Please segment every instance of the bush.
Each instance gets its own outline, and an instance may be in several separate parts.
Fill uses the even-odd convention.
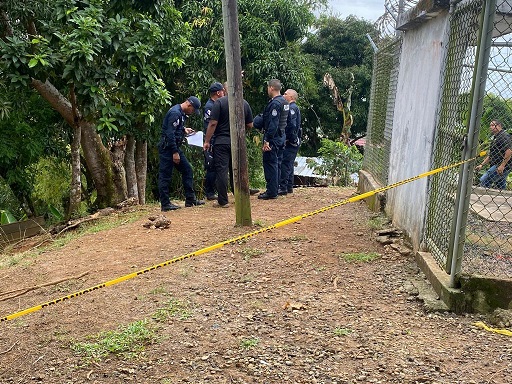
[[[351,174],[358,172],[362,165],[362,161],[363,157],[355,145],[349,146],[339,141],[334,141],[327,139],[322,139],[319,151],[319,156],[322,160],[322,164],[318,164],[314,166],[315,171],[320,174],[329,177],[331,180],[332,185],[343,186],[349,186],[351,183]]]

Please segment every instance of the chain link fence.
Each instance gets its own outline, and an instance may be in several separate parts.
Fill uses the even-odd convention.
[[[473,275],[512,278],[512,181],[503,177],[487,178],[489,168],[494,162],[498,166],[502,161],[506,145],[510,145],[510,138],[507,134],[512,132],[512,0],[498,2],[495,8],[492,36],[490,40],[489,59],[483,103],[481,122],[478,137],[479,149],[486,150],[491,157],[496,159],[479,170],[475,171],[469,204],[469,211],[465,235],[464,251],[462,257],[462,272]],[[493,124],[497,121],[503,126],[501,133]],[[504,172],[510,171],[511,159]],[[481,163],[483,159],[479,159],[477,164]]]
[[[501,122],[505,131],[512,133],[512,0],[500,1],[496,5],[496,0],[470,0],[456,3],[449,17],[449,26],[443,66],[441,96],[437,122],[432,169],[475,157],[481,150],[488,150],[499,142],[507,141],[491,130],[490,123],[496,120]],[[488,169],[489,163],[481,169],[475,165],[482,163],[482,157],[459,168],[453,168],[432,176],[429,182],[427,213],[422,247],[431,253],[439,265],[453,276],[460,273],[501,278],[512,278],[512,175],[506,181],[506,186],[481,184],[481,178]],[[401,48],[401,38],[396,38],[375,54],[366,148],[363,168],[372,174],[379,184],[387,185],[394,105]]]
[[[394,107],[398,75],[399,64],[402,39],[395,39],[375,52],[369,113],[367,131],[367,138],[363,163],[363,169],[370,171],[376,181],[382,185],[386,185],[388,180],[389,158],[390,152]]]
[[[476,57],[476,52],[474,48],[477,44],[479,27],[479,16],[482,11],[483,1],[472,1],[460,6],[451,16],[441,98],[441,105],[436,132],[435,148],[432,168],[436,168],[460,161],[469,122],[468,116]],[[453,250],[456,213],[455,205],[457,193],[459,189],[459,169],[453,168],[432,176],[430,183],[429,198],[425,238],[425,245],[439,265],[449,273],[451,267],[451,257]]]
[[[496,119],[502,119],[512,124],[511,95],[512,54],[509,34],[512,30],[511,8],[506,2],[496,7],[495,2],[472,1],[459,4],[451,16],[442,95],[437,134],[433,168],[459,161],[463,155],[464,147],[471,158],[478,152],[490,149],[491,137],[490,122]],[[479,185],[483,172],[474,171],[475,162],[459,169],[449,170],[433,176],[431,180],[425,240],[426,246],[441,267],[448,273],[456,273],[507,278],[512,278],[512,193],[496,185],[492,187]],[[465,189],[464,172],[469,173],[468,188]]]

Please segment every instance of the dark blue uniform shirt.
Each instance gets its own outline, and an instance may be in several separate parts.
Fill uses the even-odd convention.
[[[287,119],[286,134],[286,139],[290,145],[296,146],[300,144],[299,142],[301,129],[301,116],[300,111],[296,103],[292,101],[289,105],[290,110],[289,111]]]
[[[264,135],[263,140],[270,143],[271,142],[281,146],[283,146],[285,141],[285,131],[288,113],[289,111],[289,105],[282,95],[278,95],[271,100],[266,107],[263,114],[264,126]]]
[[[183,111],[180,104],[176,104],[170,108],[165,117],[163,122],[162,131],[162,143],[164,148],[169,146],[172,153],[178,152],[178,148],[184,140],[185,134],[185,129],[184,124],[186,120],[187,116]]]

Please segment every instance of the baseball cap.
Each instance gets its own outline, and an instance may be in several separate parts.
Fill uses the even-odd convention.
[[[211,84],[209,88],[209,92],[211,93],[223,90],[224,89],[223,85],[219,82],[215,82]]]
[[[201,105],[200,101],[197,97],[193,96],[190,96],[187,100],[189,101],[194,108],[196,114],[200,115],[200,109]]]

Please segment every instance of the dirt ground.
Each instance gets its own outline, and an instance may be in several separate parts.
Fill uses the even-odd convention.
[[[474,326],[481,316],[428,311],[409,282],[422,278],[412,256],[376,242],[375,224],[379,219],[360,202],[340,206],[301,220],[166,266],[127,280],[0,323],[0,383],[332,383],[512,383],[512,339]],[[0,317],[51,301],[301,214],[327,206],[351,196],[354,189],[324,188],[299,188],[292,194],[275,200],[263,201],[251,196],[253,227],[235,227],[235,210],[214,208],[212,204],[164,213],[172,222],[167,229],[144,228],[149,216],[161,214],[157,206],[147,206],[131,213],[116,214],[119,224],[113,228],[76,237],[65,245],[53,247],[39,253],[5,254],[0,255]],[[89,358],[77,346],[98,344],[109,332],[127,329],[134,324],[143,324],[151,333],[140,349]],[[381,255],[373,261],[352,261],[347,256],[355,254],[372,255]],[[41,286],[24,294],[8,299],[8,291]]]

